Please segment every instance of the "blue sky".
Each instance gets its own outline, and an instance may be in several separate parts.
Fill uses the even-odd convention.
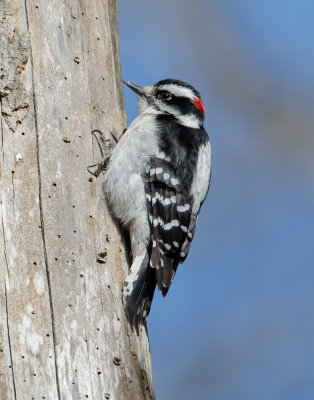
[[[165,299],[156,294],[148,322],[156,393],[159,400],[213,399],[218,400],[313,400],[314,392],[314,159],[314,7],[313,1],[199,0],[180,0],[152,2],[119,0],[120,45],[123,78],[140,85],[151,85],[164,78],[179,78],[192,84],[201,92],[206,108],[206,128],[211,139],[213,155],[213,173],[210,191],[202,210],[197,232],[188,259],[179,269],[170,292]],[[128,123],[137,115],[136,95],[126,88],[125,95]]]

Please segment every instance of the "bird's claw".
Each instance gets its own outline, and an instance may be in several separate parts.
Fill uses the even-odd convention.
[[[89,173],[97,178],[101,173],[102,171],[106,170],[107,165],[109,160],[111,156],[112,150],[114,144],[111,139],[106,139],[101,131],[97,129],[96,129],[92,131],[92,133],[96,139],[102,155],[102,159],[97,163],[89,166],[88,165],[87,170]],[[94,171],[90,170],[95,167],[97,167],[98,168]],[[116,140],[115,136],[110,132],[114,139]],[[97,132],[99,135],[99,139],[96,134]]]

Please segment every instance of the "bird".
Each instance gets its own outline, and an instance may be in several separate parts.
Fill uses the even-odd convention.
[[[211,148],[209,138],[204,126],[205,108],[199,92],[192,85],[177,79],[164,79],[152,86],[139,86],[127,81],[122,81],[138,96],[139,114],[132,122],[114,148],[104,174],[103,187],[108,206],[113,216],[129,234],[132,261],[129,273],[124,283],[123,294],[125,311],[132,328],[146,323],[156,287],[166,296],[176,273],[178,265],[186,259],[194,236],[200,209],[207,195],[211,176]]]

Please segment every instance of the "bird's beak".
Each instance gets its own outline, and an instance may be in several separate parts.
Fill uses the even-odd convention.
[[[142,87],[136,85],[127,81],[124,81],[123,79],[123,83],[125,84],[132,90],[137,94],[141,96],[147,96],[147,95]]]

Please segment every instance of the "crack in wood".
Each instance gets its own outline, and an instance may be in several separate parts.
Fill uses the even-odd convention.
[[[14,400],[16,400],[17,399],[16,394],[16,389],[14,373],[14,367],[13,360],[11,343],[10,336],[10,332],[9,321],[8,312],[7,295],[7,291],[6,282],[5,284],[5,300],[6,316],[7,334],[8,338],[8,342],[10,358],[12,374],[12,380],[14,395]],[[6,252],[4,248],[5,260],[6,258],[6,265],[7,263]]]
[[[54,313],[49,269],[47,251],[45,236],[44,221],[42,202],[42,185],[41,178],[40,161],[39,138],[38,124],[37,109],[35,91],[34,71],[33,68],[34,64],[33,61],[32,46],[30,53],[31,66],[31,70],[33,93],[33,98],[34,118],[36,137],[37,167],[38,173],[38,187],[40,220],[41,230],[41,234],[43,247],[45,267],[46,271],[47,278],[48,294],[51,313],[52,337],[54,353],[54,364],[56,380],[56,386],[57,390],[58,400],[61,400],[60,387],[59,383],[58,368],[57,356],[56,347],[56,337],[55,328]],[[27,0],[23,0],[25,1],[25,9],[26,21],[28,32],[30,32],[29,27],[29,22],[27,4]]]
[[[12,351],[10,336],[10,332],[9,321],[8,312],[7,291],[7,286],[5,281],[5,301],[6,319],[8,341],[8,343],[10,358],[11,367],[12,375],[12,382],[14,394],[14,399],[16,400],[16,389],[14,373],[14,369]],[[2,226],[3,242],[3,246],[4,256],[7,272],[8,278],[9,276],[9,270],[7,254],[6,250],[6,246],[5,231],[4,227],[3,210],[3,205],[1,200],[1,222]],[[3,134],[2,125],[1,123],[1,128],[2,136],[3,138]]]

